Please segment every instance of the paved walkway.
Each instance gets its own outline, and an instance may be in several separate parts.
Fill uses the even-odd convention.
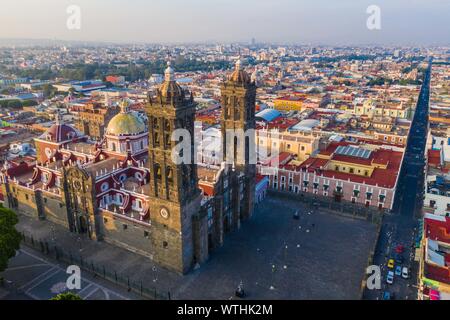
[[[36,239],[45,239],[78,254],[100,266],[104,265],[110,272],[116,272],[124,276],[129,275],[131,280],[143,283],[146,288],[155,287],[161,293],[170,292],[172,299],[230,299],[239,283],[243,281],[249,299],[359,299],[361,282],[363,278],[368,259],[368,255],[376,238],[376,227],[369,222],[311,210],[301,202],[269,197],[257,209],[252,219],[242,224],[241,230],[228,234],[225,238],[225,245],[212,253],[209,261],[187,275],[182,276],[161,268],[148,259],[103,242],[90,241],[68,231],[47,221],[37,221],[21,216],[18,228]],[[296,210],[300,210],[300,220],[295,220],[291,217]]]
[[[6,284],[5,288],[0,289],[0,295],[3,291],[4,297],[1,299],[24,299],[47,300],[53,297],[59,293],[67,291],[66,285],[66,281],[69,276],[66,272],[66,265],[61,264],[57,264],[43,256],[38,251],[24,247],[19,250],[17,255],[10,260],[8,269],[1,274],[5,278]],[[70,290],[86,300],[120,300],[137,299],[138,297],[129,293],[124,289],[120,287],[116,287],[108,282],[98,279],[93,278],[92,276],[81,271],[81,288],[78,290]]]

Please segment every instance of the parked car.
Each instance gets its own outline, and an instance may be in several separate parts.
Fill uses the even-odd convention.
[[[397,244],[395,251],[400,254],[404,252],[404,246],[400,244],[398,246]]]
[[[402,270],[402,278],[407,279],[409,278],[409,271],[407,267],[403,267]]]
[[[388,262],[387,266],[389,267],[387,268],[393,269],[394,267],[394,259],[389,259]]]
[[[394,280],[394,273],[393,271],[389,271],[387,275],[386,282],[389,284],[393,284]]]
[[[403,257],[402,255],[397,253],[395,256],[395,263],[400,264],[402,264],[404,260],[403,261]]]
[[[395,267],[395,275],[397,276],[401,276],[402,274],[402,267],[400,265],[397,265],[396,269]]]

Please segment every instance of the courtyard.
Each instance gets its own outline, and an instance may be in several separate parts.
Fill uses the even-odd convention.
[[[118,273],[140,283],[147,288],[154,288],[160,293],[165,293],[172,299],[235,299],[234,291],[242,281],[248,299],[360,299],[361,285],[370,252],[373,248],[377,237],[376,225],[361,219],[354,219],[325,211],[320,208],[314,210],[300,201],[270,196],[264,202],[259,204],[252,219],[243,223],[240,230],[226,235],[224,246],[211,253],[209,261],[184,276],[179,275],[161,268],[148,259],[103,242],[97,242],[82,238],[46,221],[37,221],[21,216],[19,226],[20,230],[36,239],[45,239],[60,246],[69,251],[83,256],[83,260],[104,266],[110,272]],[[293,219],[293,214],[298,211],[300,219]]]

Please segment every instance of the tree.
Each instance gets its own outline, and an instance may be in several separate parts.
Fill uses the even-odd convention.
[[[63,292],[65,293],[61,293],[50,299],[51,300],[67,300],[65,301],[72,300],[82,300],[82,298],[78,295],[71,292]]]
[[[22,106],[22,102],[19,100],[10,100],[9,102],[8,100],[7,107],[13,109],[21,108]]]
[[[42,86],[43,92],[43,94],[45,98],[50,98],[54,97],[57,91],[51,84],[46,84]]]
[[[20,233],[15,229],[15,225],[18,223],[18,219],[16,213],[10,209],[2,207],[0,207],[0,272],[4,271],[7,268],[9,259],[15,256],[16,250],[20,248],[21,237]]]

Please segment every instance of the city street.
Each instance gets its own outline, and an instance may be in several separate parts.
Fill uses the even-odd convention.
[[[417,299],[417,277],[418,267],[414,260],[414,240],[417,232],[418,214],[422,206],[423,185],[425,158],[424,158],[428,125],[428,111],[431,68],[430,66],[425,77],[419,97],[413,121],[411,128],[404,160],[398,184],[397,192],[392,215],[385,216],[374,259],[374,264],[382,266],[382,290],[365,290],[364,299],[383,299],[383,293],[387,291],[394,294],[395,299]],[[395,271],[396,263],[394,269],[389,269],[387,265],[389,259],[394,259],[395,250],[398,245],[404,246],[402,267],[406,266],[409,270],[409,279],[403,279],[395,274],[393,284],[387,284],[386,279],[389,270]]]

